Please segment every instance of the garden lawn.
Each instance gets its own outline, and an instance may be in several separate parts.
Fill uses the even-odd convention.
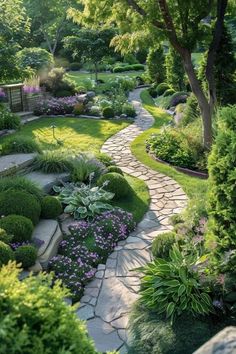
[[[124,198],[118,201],[113,201],[112,204],[132,213],[136,222],[140,222],[142,219],[144,215],[148,210],[150,201],[150,198],[148,188],[145,182],[137,178],[129,176],[130,175],[125,175],[126,178],[132,189],[131,193],[130,193]]]
[[[178,182],[181,186],[187,195],[191,198],[201,194],[204,195],[207,190],[207,181],[189,176],[185,174],[181,173],[177,171],[173,168],[169,166],[165,165],[154,160],[146,151],[145,143],[147,138],[152,134],[157,134],[163,126],[169,123],[171,119],[169,115],[164,111],[155,105],[153,100],[146,90],[141,93],[141,98],[143,103],[143,107],[152,114],[155,119],[154,125],[149,129],[137,137],[132,143],[131,148],[132,152],[138,160],[147,166],[156,171],[164,174],[172,178]]]
[[[54,117],[56,118],[41,118],[38,120],[25,125],[18,131],[10,137],[17,136],[31,137],[40,142],[43,149],[57,149],[73,151],[84,151],[99,152],[102,145],[108,138],[129,125],[127,121],[98,120],[81,118],[72,118],[68,117],[64,118]],[[59,145],[53,137],[52,130],[52,125],[56,125],[55,132],[56,139],[60,140],[63,143]],[[0,144],[8,138],[9,137],[4,138],[0,139]]]
[[[126,72],[120,73],[115,73],[107,72],[109,73],[104,72],[98,73],[98,79],[102,80],[106,83],[109,79],[113,79],[119,76],[128,76],[132,78],[135,77],[139,76],[144,72],[140,71],[130,71]],[[74,71],[68,73],[68,77],[73,80],[76,84],[84,86],[83,85],[84,80],[89,79],[91,78],[95,80],[95,75],[94,73],[90,74],[92,73],[79,72],[81,71],[75,72]]]

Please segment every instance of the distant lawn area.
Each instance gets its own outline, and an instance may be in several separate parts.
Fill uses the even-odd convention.
[[[126,121],[120,121],[98,120],[82,118],[69,118],[71,117],[63,118],[56,117],[54,118],[41,118],[38,120],[24,125],[21,129],[11,136],[0,139],[0,146],[2,142],[10,137],[18,136],[31,137],[40,142],[43,149],[59,149],[66,150],[99,152],[100,149],[104,142],[111,136],[130,124]],[[58,140],[62,141],[62,145],[59,145],[53,137],[52,128],[55,124],[55,135]]]
[[[110,79],[115,78],[118,76],[128,76],[134,78],[141,75],[144,72],[142,71],[128,71],[126,72],[120,73],[102,72],[98,74],[98,79],[100,79],[104,81],[105,82],[109,80]],[[83,85],[84,80],[88,79],[90,78],[95,79],[95,74],[93,73],[88,73],[77,71],[79,72],[77,72],[72,71],[67,74],[69,78],[73,80],[79,85]]]

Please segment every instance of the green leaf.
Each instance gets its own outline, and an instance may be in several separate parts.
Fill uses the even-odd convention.
[[[179,288],[178,291],[178,296],[180,296],[184,293],[186,289],[185,285],[182,284]]]
[[[167,307],[167,317],[169,318],[173,313],[175,308],[175,304],[172,302],[170,302]]]

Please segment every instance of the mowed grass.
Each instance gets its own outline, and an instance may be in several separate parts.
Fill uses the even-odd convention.
[[[198,195],[206,193],[207,189],[207,181],[186,175],[177,171],[173,168],[169,166],[160,163],[156,161],[147,153],[145,148],[146,140],[152,134],[157,134],[164,125],[169,123],[170,117],[165,111],[155,105],[153,100],[146,90],[141,93],[141,97],[143,104],[144,108],[152,114],[155,119],[154,125],[149,129],[137,137],[132,143],[131,148],[132,152],[138,160],[155,171],[162,173],[172,178],[178,182],[185,192],[189,197],[189,198],[193,198]]]
[[[72,118],[68,117],[64,118],[54,118],[41,118],[38,120],[25,125],[18,131],[9,137],[19,136],[30,137],[39,142],[44,150],[51,149],[57,149],[73,151],[85,151],[98,152],[105,141],[111,136],[130,124],[126,121],[120,121],[98,120],[82,118]],[[0,144],[10,138],[6,137],[0,139]],[[55,126],[55,134],[56,140],[53,136],[52,126]],[[56,143],[58,139],[62,143],[60,144]]]
[[[130,175],[125,175],[125,177],[130,185],[132,189],[131,193],[130,193],[124,198],[118,201],[114,201],[112,204],[132,213],[136,222],[140,222],[142,219],[144,215],[148,210],[149,205],[150,201],[150,197],[149,193],[148,188],[145,182],[135,177],[129,176]]]
[[[132,78],[134,78],[141,75],[144,72],[140,71],[127,71],[129,72],[118,73],[102,72],[98,74],[98,79],[100,79],[106,82],[111,79],[113,79],[119,76],[128,76]],[[67,74],[67,76],[71,79],[78,85],[83,85],[84,80],[89,79],[94,79],[95,81],[95,74],[93,73],[86,73],[78,71],[76,72],[72,72],[72,71]]]

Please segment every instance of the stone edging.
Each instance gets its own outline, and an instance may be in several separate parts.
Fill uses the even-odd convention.
[[[131,153],[130,144],[136,137],[153,125],[154,119],[142,106],[140,100],[140,93],[143,89],[137,89],[128,96],[138,113],[135,122],[108,139],[103,146],[101,151],[110,155],[119,167],[126,173],[132,176],[137,177],[145,181],[149,189],[151,200],[149,210],[137,227],[135,231],[131,233],[125,241],[119,242],[113,253],[108,258],[106,264],[99,265],[94,279],[85,288],[84,295],[81,299],[80,306],[76,314],[82,319],[87,320],[88,331],[94,340],[97,350],[102,352],[115,350],[119,350],[121,354],[127,353],[128,335],[128,316],[134,303],[138,298],[138,294],[140,283],[140,274],[134,270],[144,265],[151,260],[150,247],[153,239],[160,233],[170,230],[172,227],[169,222],[169,217],[180,212],[186,207],[187,197],[179,185],[172,179],[162,174],[152,170],[138,161]]]

